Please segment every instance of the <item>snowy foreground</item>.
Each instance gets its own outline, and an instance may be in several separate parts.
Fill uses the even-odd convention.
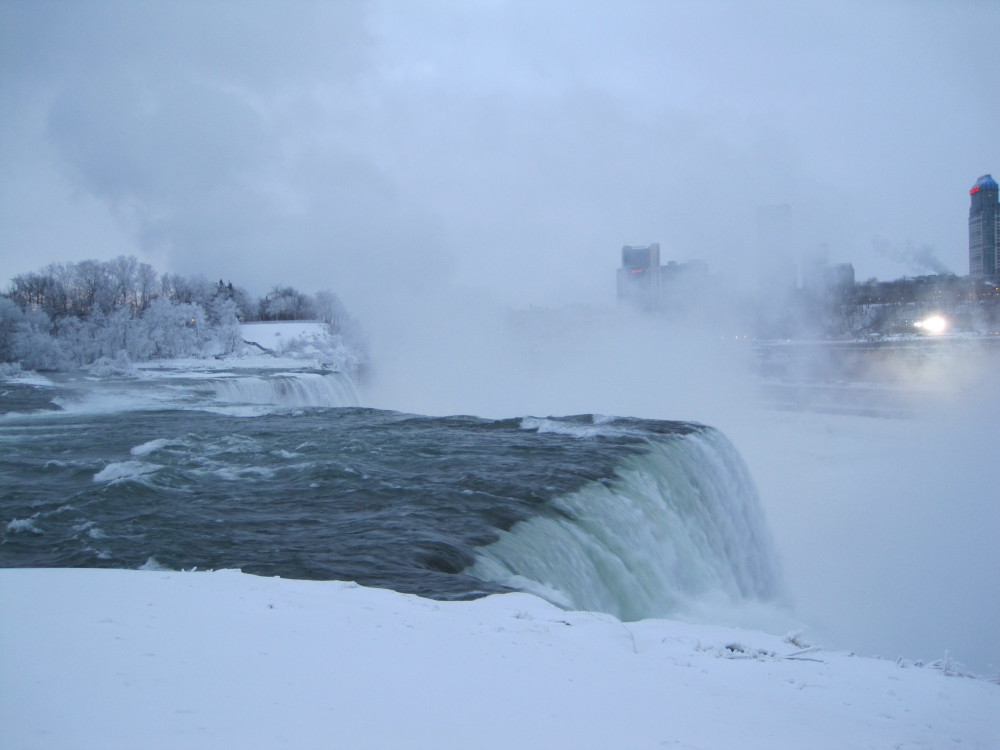
[[[624,624],[602,613],[565,612],[528,594],[507,594],[471,602],[442,602],[344,583],[261,578],[237,572],[0,569],[0,720],[4,748],[131,748],[700,748],[891,749],[1000,747],[1000,684],[948,674],[947,665],[917,666],[824,651],[797,640],[757,632],[658,620]]]

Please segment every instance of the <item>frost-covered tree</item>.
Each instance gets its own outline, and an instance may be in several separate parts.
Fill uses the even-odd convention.
[[[241,322],[248,322],[257,319],[257,302],[246,289],[236,286],[233,288],[231,297],[237,306],[238,315]]]
[[[222,354],[230,354],[239,350],[243,345],[243,339],[240,327],[239,310],[235,299],[220,296],[215,298],[209,305],[207,312],[214,329],[216,339],[219,344]]]
[[[9,362],[15,360],[15,339],[19,325],[23,320],[24,315],[20,305],[8,297],[0,296],[0,362]]]
[[[150,305],[143,317],[152,357],[179,357],[200,354],[210,335],[204,310],[198,305],[189,303],[173,304],[163,298],[159,298]]]
[[[289,286],[275,286],[261,301],[259,308],[260,319],[276,321],[301,320],[315,319],[315,310],[312,302],[308,296]]]
[[[98,315],[95,319],[85,320],[72,316],[63,317],[56,322],[55,337],[58,341],[68,360],[73,365],[77,366],[89,363],[101,356],[100,344],[96,339],[96,334],[103,321],[103,316]]]
[[[221,300],[230,300],[235,304],[237,317],[240,322],[246,322],[258,319],[258,302],[252,299],[250,295],[245,289],[233,285],[231,281],[227,283],[220,279],[212,296],[212,301]],[[207,309],[211,318],[213,313],[210,304]]]
[[[350,322],[350,318],[345,308],[336,294],[329,290],[323,290],[314,295],[314,311],[317,319],[329,325],[336,330],[341,330]]]
[[[200,276],[188,277],[175,274],[169,276],[170,292],[166,295],[174,302],[179,303],[196,304],[204,307],[215,297],[215,285],[205,278]],[[165,281],[168,276],[164,275]]]
[[[64,370],[69,364],[67,357],[57,341],[51,334],[52,324],[46,313],[40,310],[26,312],[16,327],[13,342],[13,359],[20,362],[25,368],[37,370]]]
[[[22,274],[13,278],[6,295],[0,296],[0,362],[19,362],[28,368],[47,369],[88,366],[101,361],[99,372],[123,374],[129,371],[129,362],[158,358],[237,353],[243,346],[241,322],[257,319],[275,320],[320,319],[327,323],[331,334],[331,357],[351,362],[364,360],[356,326],[333,293],[325,290],[314,298],[287,286],[275,286],[263,300],[254,300],[247,291],[223,280],[213,283],[204,278],[158,273],[148,264],[139,262],[135,257],[120,256],[110,261],[87,260],[75,263],[50,264],[38,272]]]
[[[365,349],[364,338],[359,324],[348,313],[346,309],[336,294],[329,290],[322,290],[315,295],[314,310],[318,319],[327,325],[331,334],[339,336],[344,345],[359,351]]]
[[[150,322],[141,317],[128,305],[117,308],[104,319],[104,324],[95,333],[95,339],[99,345],[99,356],[108,357],[117,357],[124,353],[132,361],[143,361],[151,358],[154,354],[149,328]]]

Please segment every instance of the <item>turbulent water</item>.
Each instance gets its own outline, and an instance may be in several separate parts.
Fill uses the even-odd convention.
[[[264,372],[194,373],[178,371],[116,380],[23,381],[0,383],[0,564],[4,566],[72,566],[186,569],[240,568],[246,572],[295,578],[342,579],[440,598],[468,598],[511,588],[535,591],[565,606],[606,611],[627,619],[668,615],[700,597],[720,597],[736,602],[773,600],[780,595],[779,577],[752,483],[740,458],[721,433],[697,424],[592,416],[490,420],[466,416],[437,418],[360,408],[351,382],[334,372]]]

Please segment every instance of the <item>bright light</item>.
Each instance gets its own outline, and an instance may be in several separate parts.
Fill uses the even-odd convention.
[[[916,322],[916,327],[931,334],[939,334],[944,332],[947,327],[947,322],[945,318],[939,315],[935,315]]]

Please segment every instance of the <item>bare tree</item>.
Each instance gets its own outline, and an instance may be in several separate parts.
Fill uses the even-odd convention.
[[[139,309],[144,312],[156,296],[157,277],[157,273],[149,263],[142,263],[138,265],[137,274],[137,288],[139,300]]]
[[[138,260],[133,256],[119,256],[107,264],[108,268],[108,274],[113,283],[114,294],[113,307],[128,306],[134,309],[140,308],[137,290]]]
[[[106,264],[93,260],[85,260],[76,264],[75,269],[76,292],[75,307],[75,312],[82,317],[87,317],[97,312],[104,314],[109,313],[113,309],[115,296],[114,282],[109,273]]]

